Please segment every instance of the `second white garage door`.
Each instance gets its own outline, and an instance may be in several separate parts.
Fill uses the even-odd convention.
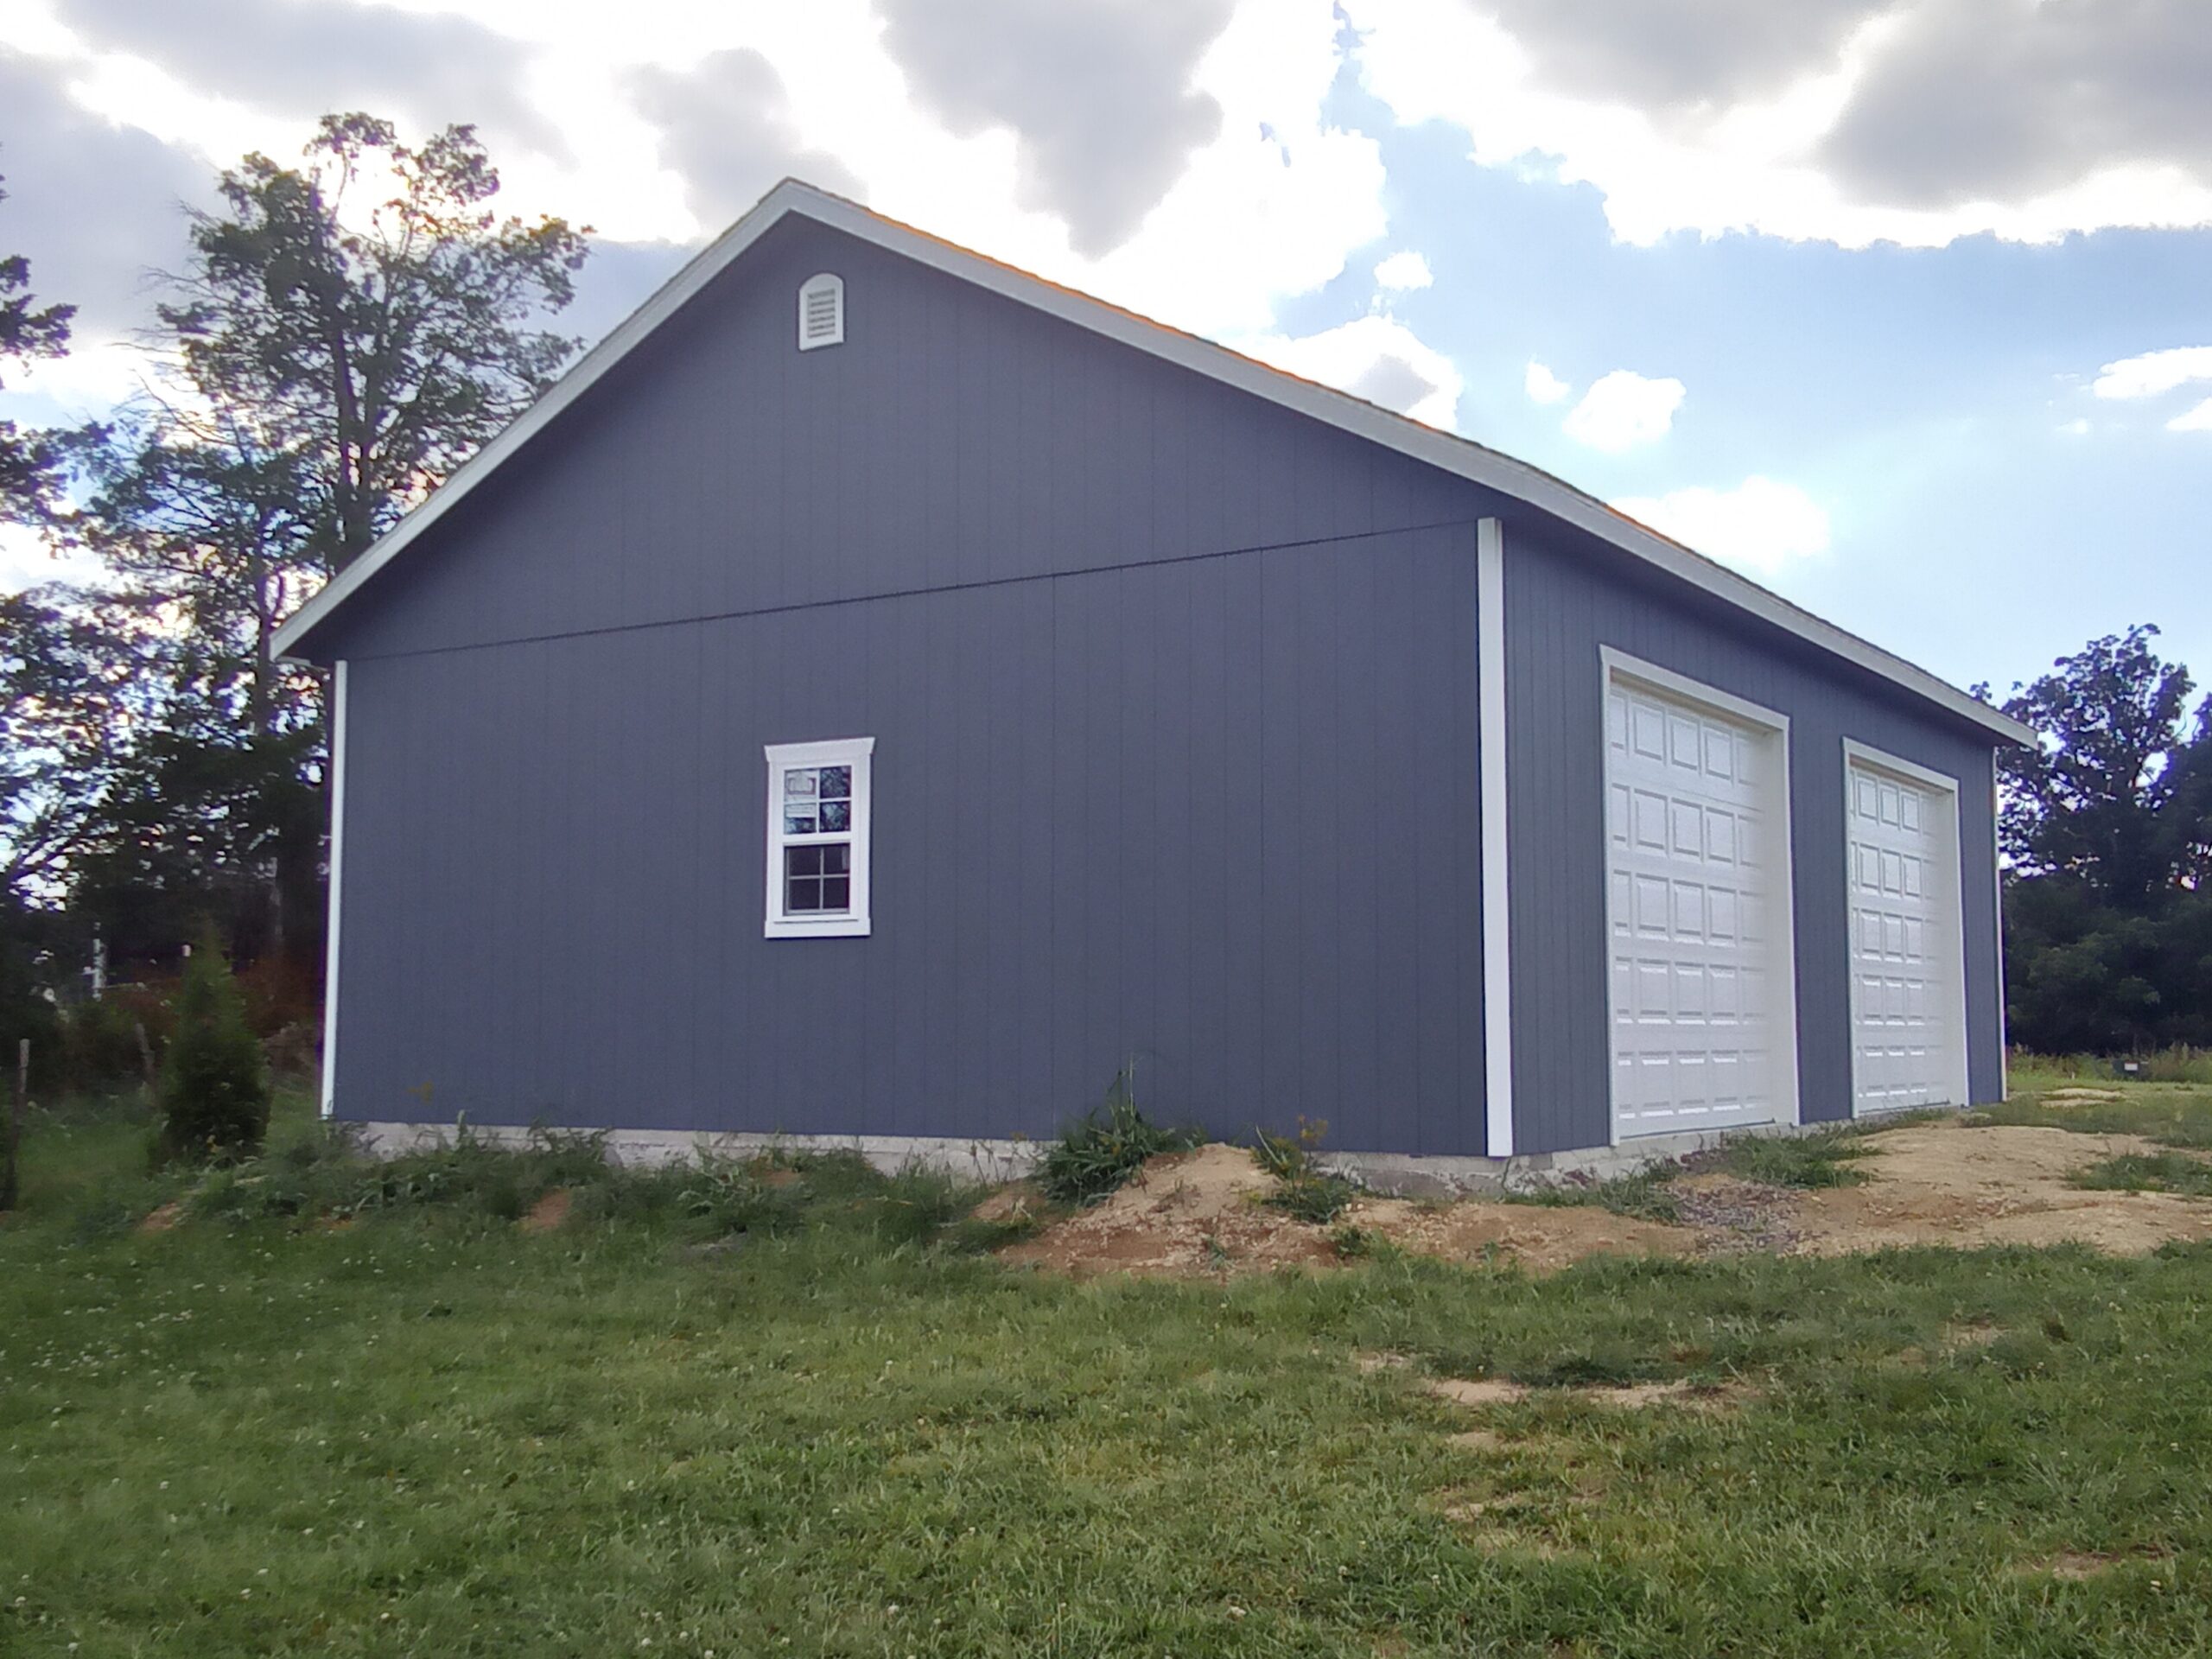
[[[1778,717],[1608,652],[1605,678],[1609,957],[1613,1114],[1616,1138],[1796,1121],[1794,988],[1789,925],[1785,727]]]
[[[1847,751],[1851,1000],[1854,1113],[1966,1103],[1961,912],[1956,788],[1955,782],[1853,744]]]

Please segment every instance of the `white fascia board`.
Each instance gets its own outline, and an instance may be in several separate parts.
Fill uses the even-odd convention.
[[[792,213],[1429,464],[1544,511],[1758,618],[2010,741],[2031,745],[2034,731],[1928,672],[1805,611],[1726,568],[1677,543],[1533,466],[928,234],[795,180],[785,179],[590,352],[556,385],[286,623],[274,641],[278,656],[289,656],[333,610],[785,217]]]

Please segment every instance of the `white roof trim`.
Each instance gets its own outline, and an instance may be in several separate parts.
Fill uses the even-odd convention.
[[[1464,438],[1451,435],[951,244],[797,181],[785,179],[579,360],[562,379],[288,620],[273,641],[277,655],[288,657],[352,594],[578,398],[788,213],[803,216],[1527,503],[1593,535],[1694,587],[2011,741],[2032,743],[2033,731],[1929,672],[1796,607],[1738,574],[1650,530],[1541,470]]]

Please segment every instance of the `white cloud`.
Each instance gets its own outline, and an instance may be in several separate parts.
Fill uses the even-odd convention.
[[[1387,257],[1375,267],[1374,276],[1378,285],[1384,289],[1401,291],[1426,289],[1433,285],[1433,275],[1425,257],[1417,251],[1404,250]]]
[[[872,207],[1017,264],[1182,327],[1216,336],[1269,330],[1281,301],[1314,290],[1342,273],[1351,253],[1388,234],[1379,143],[1333,124],[1323,107],[1344,62],[1332,0],[1242,0],[1188,73],[1188,92],[1221,111],[1213,137],[1194,146],[1120,244],[1087,256],[1066,222],[1026,189],[1021,137],[1001,124],[956,131],[920,99],[884,41],[885,25],[867,0],[810,0],[805,7],[700,6],[689,0],[636,0],[613,9],[589,0],[395,0],[398,9],[429,18],[456,13],[520,41],[528,65],[512,94],[556,127],[565,155],[499,143],[503,211],[558,213],[613,241],[696,243],[722,227],[697,219],[652,110],[639,106],[639,71],[685,74],[714,54],[751,49],[769,63],[784,92],[778,129],[793,157],[821,156],[842,168]],[[110,51],[56,22],[46,0],[22,0],[0,25],[0,42],[26,51],[87,111],[184,147],[213,166],[233,162],[249,147],[283,159],[297,153],[311,124],[234,92],[215,94],[143,59]]]
[[[1615,370],[1595,381],[1563,423],[1563,431],[1579,442],[1607,453],[1618,453],[1664,437],[1686,394],[1683,384],[1675,378],[1649,378],[1629,370]]]
[[[1531,359],[1524,375],[1524,388],[1529,397],[1538,404],[1551,404],[1562,401],[1572,394],[1572,386],[1543,363]]]
[[[1270,334],[1231,341],[1238,349],[1291,372],[1346,391],[1441,429],[1453,429],[1465,380],[1451,359],[1422,341],[1403,324],[1386,315],[1369,315],[1317,334],[1294,338]]]
[[[0,594],[14,594],[35,586],[55,582],[89,582],[104,575],[104,569],[97,560],[79,554],[57,558],[47,550],[36,532],[21,524],[0,524]]]
[[[2212,380],[2212,346],[2172,348],[2140,354],[2104,365],[2091,391],[2100,398],[2126,400],[2158,396],[2196,380]]]
[[[2126,143],[2127,75],[2152,56],[2112,34],[2108,62],[2086,67],[2069,102],[2064,66],[2096,45],[2103,14],[2055,5],[1988,27],[2019,51],[1983,48],[1995,73],[2028,63],[2034,97],[2011,99],[2030,116],[2026,130],[1996,146],[2000,156],[2034,149],[2039,164],[2074,136],[2075,152],[2002,179],[1985,167],[1988,143],[1938,145],[1919,130],[1942,130],[1942,101],[1912,78],[1929,54],[1949,54],[1956,42],[1931,37],[1946,9],[1931,3],[1833,5],[1797,31],[1772,9],[1732,22],[1718,9],[1655,9],[1648,22],[1694,49],[1750,54],[1741,65],[1638,65],[1622,58],[1636,15],[1592,18],[1590,7],[1522,8],[1517,34],[1500,23],[1501,0],[1344,0],[1362,39],[1357,55],[1365,86],[1407,124],[1440,120],[1467,131],[1474,162],[1494,166],[1545,157],[1561,182],[1594,186],[1616,237],[1643,246],[1683,229],[1710,237],[1740,230],[1860,248],[1880,241],[1936,247],[1978,232],[2035,244],[2109,226],[2176,227],[2212,225],[2212,174],[2177,159],[2191,105],[2177,97],[2172,143]],[[1871,120],[1861,94],[1886,107],[1908,92],[1917,155],[1941,149],[1956,169],[1948,176],[1894,178],[1896,156],[1867,156],[1865,135],[1908,124]],[[2082,133],[2052,137],[2079,109]],[[1993,94],[1978,101],[2002,110],[2007,99]]]
[[[2167,423],[2167,430],[2179,432],[2212,431],[2212,398],[2208,398],[2193,408],[2174,417]]]
[[[1611,503],[1617,510],[1712,558],[1764,575],[1772,575],[1789,564],[1825,553],[1830,545],[1829,516],[1809,495],[1796,486],[1754,475],[1731,491],[1693,486],[1654,498],[1626,498]]]
[[[2062,435],[2076,437],[2088,435],[2091,430],[2091,423],[2085,417],[2077,417],[2061,424],[2056,429]]]

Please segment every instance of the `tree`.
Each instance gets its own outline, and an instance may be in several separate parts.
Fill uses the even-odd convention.
[[[29,262],[20,255],[0,257],[0,366],[65,354],[74,308],[62,303],[38,308],[29,289]],[[12,422],[0,419],[0,522],[43,523],[55,509],[60,476],[59,457],[49,435],[22,431]]]
[[[213,931],[205,933],[188,963],[176,1003],[175,1027],[164,1058],[159,1091],[163,1123],[160,1142],[164,1154],[174,1159],[232,1160],[257,1152],[266,1135],[270,1100],[264,1055],[248,1023],[245,1000]]]
[[[20,906],[49,903],[60,894],[73,854],[82,845],[111,780],[149,712],[143,675],[156,651],[148,619],[130,608],[50,586],[0,598],[0,892]]]
[[[2000,758],[2008,786],[2002,826],[2006,854],[2026,874],[2068,873],[2079,877],[2111,903],[2137,912],[2150,906],[2175,877],[2170,827],[2160,821],[2180,779],[2172,763],[2185,747],[2184,719],[2193,683],[2185,666],[2161,662],[2151,647],[2158,630],[2141,624],[2120,634],[2092,640],[2078,653],[2056,660],[2054,672],[2016,690],[2004,711],[2043,732],[2046,741],[2036,749],[2006,749]]]
[[[2191,679],[2185,666],[2160,660],[2152,646],[2158,630],[2141,625],[2091,642],[2008,700],[2005,709],[2043,734],[2037,748],[1999,752],[2005,792],[2000,826],[2009,865],[2005,900],[2008,1014],[2014,1039],[2041,1051],[2121,1051],[2212,1037],[2212,704],[2189,718]]]
[[[84,901],[102,912],[111,936],[153,943],[194,911],[222,916],[232,937],[311,960],[312,930],[296,922],[317,906],[323,747],[317,677],[275,661],[272,639],[284,618],[543,391],[578,343],[538,326],[569,303],[588,235],[556,218],[499,218],[489,208],[500,181],[470,127],[451,126],[417,148],[401,143],[388,122],[352,113],[325,118],[296,168],[255,153],[220,176],[221,211],[192,215],[186,269],[170,278],[152,344],[164,388],[114,423],[79,435],[71,454],[89,503],[66,531],[119,575],[125,594],[173,623],[158,670],[160,714],[133,748],[137,769],[111,789],[99,849],[81,859]]]
[[[191,435],[288,462],[306,563],[321,571],[342,568],[543,391],[580,342],[531,326],[569,304],[589,234],[555,217],[498,219],[487,207],[500,180],[470,126],[451,126],[417,148],[400,143],[391,124],[355,112],[324,118],[301,168],[285,168],[257,152],[219,180],[227,213],[192,217],[193,263],[158,314],[188,383],[215,410],[215,429]],[[394,194],[363,210],[355,200],[378,175],[389,179]]]

